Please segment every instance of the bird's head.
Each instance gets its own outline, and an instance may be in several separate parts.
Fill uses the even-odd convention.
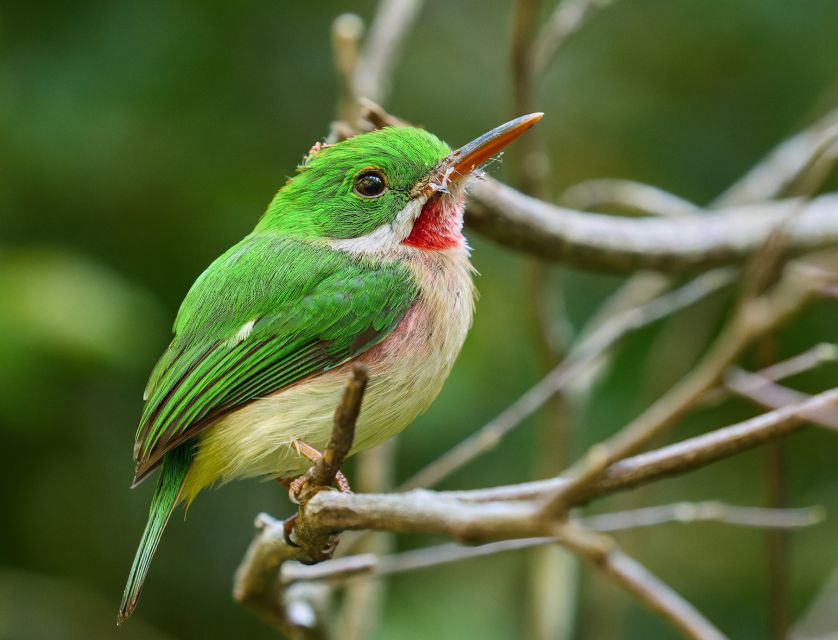
[[[415,127],[386,128],[353,137],[339,143],[315,147],[293,177],[279,190],[257,228],[308,239],[319,239],[338,249],[359,255],[386,256],[406,246],[421,250],[436,251],[466,246],[462,230],[466,178],[540,119],[543,114],[537,113],[518,118],[492,130],[454,151],[433,134]]]

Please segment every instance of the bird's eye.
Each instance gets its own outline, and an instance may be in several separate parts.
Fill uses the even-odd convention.
[[[387,186],[385,177],[383,173],[377,170],[365,170],[356,176],[353,189],[356,195],[365,198],[374,198],[383,194],[386,190]]]

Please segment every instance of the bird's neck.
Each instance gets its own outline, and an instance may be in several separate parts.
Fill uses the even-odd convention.
[[[408,236],[401,242],[405,245],[427,251],[438,251],[466,247],[466,240],[462,233],[465,196],[461,191],[456,194],[440,194],[433,197],[425,203]]]

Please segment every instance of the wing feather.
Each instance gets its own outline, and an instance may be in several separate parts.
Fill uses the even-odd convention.
[[[136,482],[151,471],[168,451],[192,438],[226,414],[308,376],[326,371],[356,356],[383,339],[399,322],[416,297],[417,287],[411,274],[398,264],[369,265],[333,250],[299,241],[274,237],[251,236],[219,258],[198,280],[186,298],[176,321],[174,340],[151,374],[144,408],[135,443]],[[239,332],[250,327],[242,340]]]

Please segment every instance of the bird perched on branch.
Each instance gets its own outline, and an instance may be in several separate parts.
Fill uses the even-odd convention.
[[[387,128],[312,149],[297,172],[278,192],[252,233],[213,262],[191,287],[174,322],[174,339],[153,370],[144,395],[145,403],[135,442],[136,484],[161,465],[146,527],[132,565],[117,619],[122,623],[134,610],[152,558],[171,513],[178,503],[190,504],[202,489],[237,478],[259,476],[291,479],[305,472],[329,438],[333,414],[352,363],[364,363],[370,375],[352,453],[377,444],[398,433],[433,401],[449,373],[472,321],[473,293],[468,247],[462,233],[466,178],[543,116],[535,113],[504,124],[453,152],[434,135],[416,128]]]

